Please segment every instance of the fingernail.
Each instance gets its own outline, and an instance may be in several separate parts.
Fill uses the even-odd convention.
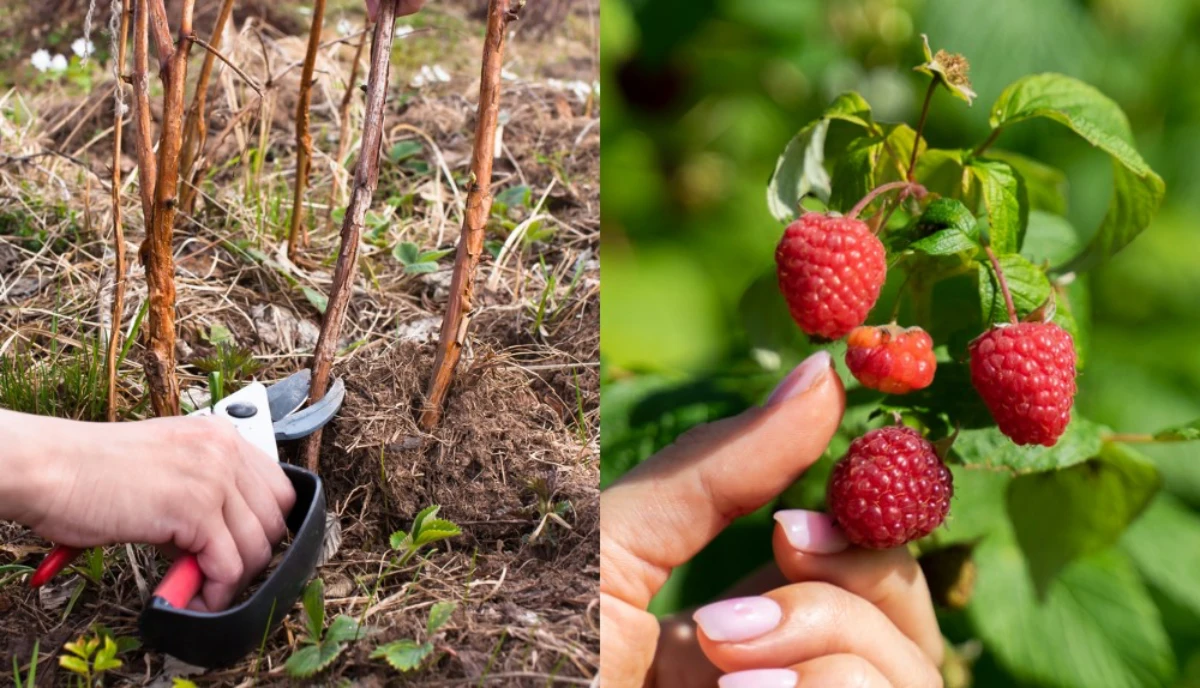
[[[710,640],[722,642],[736,642],[749,640],[760,636],[776,628],[782,619],[782,608],[774,601],[765,597],[745,597],[725,600],[701,607],[692,617]]]
[[[832,358],[828,351],[821,350],[811,355],[794,368],[779,384],[768,398],[765,405],[770,406],[778,404],[806,391],[814,386],[832,366]]]
[[[718,681],[719,688],[795,688],[798,682],[798,675],[794,671],[787,669],[763,669],[737,672],[724,675]]]
[[[790,545],[799,551],[816,554],[828,554],[840,552],[846,549],[849,544],[843,533],[836,527],[828,515],[818,512],[803,510],[783,510],[775,513],[774,518],[780,525]]]

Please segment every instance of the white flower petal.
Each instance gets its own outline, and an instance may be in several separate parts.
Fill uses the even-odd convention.
[[[44,72],[50,67],[51,61],[51,57],[48,51],[44,49],[40,49],[31,56],[30,61],[33,67],[40,72]]]
[[[56,53],[50,62],[49,67],[51,71],[59,72],[67,70],[68,62],[65,56]]]

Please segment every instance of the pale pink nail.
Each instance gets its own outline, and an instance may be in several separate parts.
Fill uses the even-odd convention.
[[[692,617],[710,640],[721,642],[739,642],[756,638],[776,628],[782,619],[782,609],[775,601],[764,597],[743,597],[721,601],[699,608]]]
[[[770,406],[783,402],[812,388],[832,367],[832,358],[828,351],[821,350],[811,355],[794,368],[778,385],[768,398],[765,405]]]
[[[846,549],[850,544],[828,515],[818,512],[803,510],[783,510],[775,513],[774,518],[780,525],[790,545],[799,551],[816,554],[828,554],[840,552]]]
[[[724,675],[718,681],[719,688],[795,688],[798,682],[798,675],[790,669],[762,669],[736,672]]]

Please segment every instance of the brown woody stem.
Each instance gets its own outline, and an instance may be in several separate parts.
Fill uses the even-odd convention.
[[[922,185],[912,182],[906,181],[898,181],[884,184],[872,190],[855,205],[846,216],[852,219],[856,218],[875,198],[884,193],[898,189],[905,189],[901,197],[902,198],[910,194],[919,198],[925,197],[926,191]]]
[[[150,28],[160,63],[160,75],[164,75],[169,68],[169,64],[175,50],[174,44],[171,37],[164,0],[149,0]]]
[[[289,260],[296,261],[299,244],[307,245],[307,231],[302,231],[304,199],[311,164],[312,148],[312,138],[309,130],[311,91],[316,59],[319,48],[326,2],[322,0],[316,0],[314,7],[309,39],[301,76],[299,98],[297,106],[296,125],[297,159],[295,177],[293,206],[287,251]]]
[[[139,192],[143,209],[144,225],[147,232],[152,224],[154,203],[154,190],[157,177],[157,163],[155,159],[151,117],[149,107],[148,80],[148,23],[147,0],[136,0],[136,9],[134,23],[134,60],[131,78],[134,102],[133,115],[135,126],[135,144],[139,178]]]
[[[473,298],[474,273],[483,249],[484,231],[492,203],[490,190],[501,89],[501,75],[504,48],[509,22],[515,19],[523,4],[523,0],[490,0],[484,47],[477,123],[471,167],[471,182],[466,201],[466,210],[456,256],[449,297],[442,325],[432,374],[419,424],[427,432],[436,426],[464,344]]]
[[[996,275],[1006,306],[1010,321],[1013,325],[1018,323],[1018,318],[1012,297],[1007,282],[997,258],[993,250],[990,245],[985,245],[984,249]]]
[[[113,241],[115,253],[114,280],[114,291],[110,321],[110,330],[106,353],[107,392],[106,397],[106,417],[109,422],[117,420],[116,385],[116,368],[120,339],[120,326],[124,305],[125,279],[127,264],[122,219],[121,192],[121,162],[122,134],[124,125],[122,88],[121,79],[125,68],[129,22],[129,0],[123,0],[120,24],[117,40],[118,50],[116,71],[117,75],[116,86],[117,92],[113,139],[113,156],[111,185],[113,224]]]
[[[913,181],[913,177],[919,152],[919,146],[923,132],[932,96],[936,88],[938,82],[936,78],[931,80],[925,96],[918,122],[914,139],[912,151],[906,174],[906,178],[909,182]]]
[[[233,0],[224,0],[214,23],[209,42],[211,48],[206,54],[202,64],[192,102],[188,110],[180,156],[180,168],[185,184],[181,194],[180,206],[184,213],[191,214],[197,193],[196,188],[200,178],[195,174],[197,159],[203,151],[207,136],[206,102],[212,73],[225,28],[233,9]]]
[[[366,41],[367,31],[363,31],[357,44],[346,89],[341,102],[339,111],[340,129],[337,153],[335,157],[335,165],[339,168],[339,172],[334,177],[334,183],[332,187],[327,220],[331,220],[334,206],[340,198],[342,183],[340,169],[346,156],[350,141],[350,130],[349,111],[356,90],[355,86],[362,54]]]
[[[332,287],[312,363],[313,372],[310,401],[320,400],[327,391],[333,360],[352,290],[365,214],[371,202],[378,180],[380,151],[383,137],[385,104],[389,79],[391,50],[394,34],[394,23],[397,0],[385,0],[381,5],[373,36],[366,100],[366,110],[360,156],[356,167],[354,184],[342,226],[339,252],[334,274]],[[321,434],[320,429],[304,440],[301,451],[304,464],[314,473],[318,469]]]

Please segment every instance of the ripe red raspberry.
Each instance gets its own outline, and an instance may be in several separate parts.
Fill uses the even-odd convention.
[[[878,297],[886,276],[886,255],[882,243],[862,221],[845,217],[833,217],[818,213],[806,213],[787,227],[776,251],[776,259],[779,284],[793,318],[807,334],[835,340],[863,323]]]
[[[1076,355],[1071,334],[1051,322],[1024,322],[991,329],[974,340],[969,346],[972,381],[990,411],[1000,430],[1017,444],[1053,446],[1068,424],[1076,386]]]
[[[936,360],[933,350],[933,341],[929,334],[919,327],[903,328],[893,325],[878,326],[861,326],[852,330],[847,339],[848,348],[845,359],[849,369],[858,381],[866,387],[890,394],[903,394],[929,386],[933,380],[936,369]]]
[[[953,491],[952,476],[931,444],[914,429],[903,426],[889,426],[869,432],[853,441],[846,454],[834,467],[827,492],[827,504],[833,518],[851,542],[860,546],[875,549],[892,548],[929,534],[942,523],[948,512]]]

